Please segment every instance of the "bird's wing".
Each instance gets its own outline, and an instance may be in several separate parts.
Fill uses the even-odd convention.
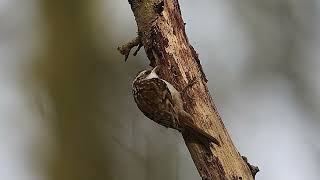
[[[173,127],[172,121],[176,120],[177,116],[174,108],[174,102],[171,94],[165,82],[158,78],[152,78],[145,80],[141,81],[134,89],[133,93],[136,101],[139,108],[147,117],[157,122],[158,123],[167,127]],[[171,125],[169,126],[171,120]]]

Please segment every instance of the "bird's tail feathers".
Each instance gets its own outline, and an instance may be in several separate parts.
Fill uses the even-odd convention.
[[[210,145],[210,143],[213,143],[219,146],[220,146],[220,142],[214,137],[200,128],[198,127],[193,123],[191,115],[186,112],[182,112],[180,115],[180,122],[179,122],[184,128],[186,132],[183,133],[189,133],[193,135],[202,143],[206,146]]]

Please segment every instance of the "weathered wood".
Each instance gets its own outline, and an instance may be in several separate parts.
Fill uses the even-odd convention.
[[[184,23],[182,19],[178,0],[129,0],[133,12],[138,26],[138,34],[141,40],[150,61],[150,66],[161,65],[162,71],[159,76],[168,81],[175,86],[178,90],[182,90],[192,79],[197,78],[197,83],[187,90],[183,97],[185,104],[185,110],[191,114],[196,119],[194,123],[206,131],[217,137],[220,142],[221,147],[214,145],[209,152],[192,137],[184,136],[185,142],[202,179],[211,180],[240,179],[251,180],[253,177],[247,164],[242,158],[233,144],[221,119],[214,104],[206,85],[207,80],[200,64],[197,53],[190,44],[186,36]]]

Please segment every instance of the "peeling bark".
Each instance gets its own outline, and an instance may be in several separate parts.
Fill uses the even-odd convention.
[[[185,32],[185,25],[182,19],[178,0],[129,0],[130,5],[135,17],[138,28],[138,34],[144,47],[152,67],[160,64],[162,71],[159,76],[173,84],[178,90],[182,90],[193,79],[197,78],[198,82],[186,91],[188,91],[183,96],[186,111],[193,115],[195,121],[194,123],[219,139],[221,146],[213,146],[210,153],[191,136],[184,136],[185,142],[199,173],[203,180],[220,180],[239,179],[252,180],[253,178],[250,169],[233,144],[221,119],[213,102],[206,84],[207,80],[201,66],[200,61],[196,52],[189,42]]]

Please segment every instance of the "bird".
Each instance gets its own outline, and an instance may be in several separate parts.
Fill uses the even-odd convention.
[[[210,149],[210,144],[213,143],[219,146],[221,145],[217,139],[194,124],[192,116],[184,110],[183,101],[181,97],[181,93],[171,84],[167,81],[159,77],[157,73],[160,70],[159,65],[152,69],[140,71],[132,83],[132,90],[134,99],[138,107],[146,117],[163,126],[169,128],[176,129],[184,135],[192,135],[202,143],[205,147]]]

